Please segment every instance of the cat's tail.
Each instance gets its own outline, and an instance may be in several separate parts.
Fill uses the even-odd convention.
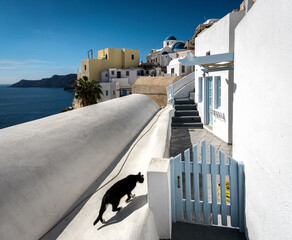
[[[98,217],[96,219],[93,224],[94,225],[100,221],[103,223],[104,221],[102,218],[103,213],[105,212],[107,203],[105,195],[102,200],[102,202],[99,213]]]

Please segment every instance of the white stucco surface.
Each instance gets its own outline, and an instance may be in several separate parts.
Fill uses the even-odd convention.
[[[153,214],[149,208],[147,196],[148,192],[147,183],[147,169],[152,158],[158,158],[169,157],[169,146],[171,134],[171,118],[173,114],[173,108],[169,106],[157,113],[151,121],[143,130],[136,140],[131,146],[128,152],[122,157],[120,161],[113,170],[102,183],[96,184],[92,191],[93,192],[101,186],[108,182],[118,174],[118,176],[108,185],[97,192],[83,205],[75,212],[67,218],[71,220],[64,220],[48,234],[42,239],[77,239],[75,240],[84,239],[102,239],[106,240],[110,239],[137,240],[148,239],[154,240],[159,238]],[[112,212],[110,204],[103,216],[106,222],[104,225],[100,222],[93,226],[94,221],[98,215],[102,198],[105,193],[114,183],[130,174],[136,174],[140,171],[144,174],[145,180],[142,184],[138,183],[132,193],[136,195],[130,204],[125,203],[126,197],[122,198],[120,205],[124,208],[118,213]]]
[[[84,197],[83,193],[89,193],[92,189],[91,183],[99,185],[104,179],[108,172],[121,158],[137,135],[152,118],[160,108],[147,96],[137,94],[113,100],[45,118],[0,130],[0,239],[38,239],[56,223],[68,209]],[[97,233],[96,228],[92,227],[92,223],[96,215],[101,196],[96,194],[93,204],[91,217],[85,218],[88,220],[79,224]],[[143,170],[138,163],[134,161],[120,177]],[[146,202],[146,192],[142,191],[144,195],[132,201],[146,211],[146,207],[141,204]],[[135,156],[135,160],[139,159],[149,152],[142,151]],[[86,239],[87,235],[82,232],[80,237],[74,239]],[[140,191],[141,185],[138,189],[138,196]],[[76,234],[69,230],[75,237]],[[145,168],[149,165],[145,162]]]
[[[271,0],[258,0],[237,27],[235,33],[235,77],[236,91],[234,97],[234,133],[233,156],[236,160],[244,162],[245,166],[246,188],[246,221],[250,239],[262,240],[291,239],[292,233],[292,194],[291,187],[292,165],[291,157],[292,129],[292,104],[291,95],[292,83],[291,79],[292,71],[291,65],[292,59],[292,6],[290,1],[286,0],[275,1]]]
[[[168,159],[158,158],[153,158],[150,163],[147,173],[148,181],[148,200],[149,206],[153,213],[156,225],[157,231],[159,235],[159,239],[171,239],[172,228],[171,205],[171,196],[170,173],[170,161],[168,157]]]
[[[214,110],[221,115],[224,115],[224,118],[219,118],[213,113],[213,120],[210,124],[212,127],[212,133],[221,139],[228,143],[232,143],[232,119],[233,109],[232,105],[233,99],[233,70],[227,71],[217,71],[206,74],[206,77],[212,77],[212,103],[212,110]],[[233,12],[228,14],[198,36],[195,41],[196,56],[205,56],[208,51],[211,55],[225,53],[234,52],[234,29],[244,16],[244,12]],[[196,66],[196,79],[195,86],[196,90],[195,95],[195,102],[198,102],[197,107],[202,120],[204,124],[207,124],[207,119],[206,115],[208,114],[206,110],[207,88],[206,80],[203,76],[203,72],[201,70],[201,66]],[[217,108],[215,103],[217,95],[215,77],[221,76],[221,104],[220,108]],[[199,101],[199,77],[203,77],[203,93],[202,102]]]

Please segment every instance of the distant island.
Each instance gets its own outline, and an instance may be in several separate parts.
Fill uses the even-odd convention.
[[[74,85],[76,81],[77,77],[77,74],[70,74],[66,75],[55,75],[50,78],[44,78],[40,80],[21,80],[18,82],[9,87],[22,88],[38,87],[43,88],[64,88],[64,90],[69,91],[73,91],[74,89]]]

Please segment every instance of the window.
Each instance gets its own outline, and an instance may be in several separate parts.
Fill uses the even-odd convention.
[[[126,71],[126,76],[129,76],[129,71]]]
[[[146,70],[146,74],[149,74],[149,72],[150,71]]]
[[[132,54],[131,57],[132,60],[134,60],[134,54]]]
[[[220,108],[221,106],[221,78],[222,77],[218,76],[214,78],[216,78],[215,84],[216,84],[216,108]]]
[[[108,55],[106,53],[105,59],[108,59]]]
[[[182,73],[185,73],[185,67],[186,66],[182,65]]]
[[[111,71],[111,75],[114,75],[114,71]]]
[[[113,89],[113,94],[115,97],[115,91]]]
[[[171,74],[174,74],[174,68],[171,68]]]
[[[121,78],[121,72],[119,71],[117,71],[117,78]]]
[[[210,51],[208,51],[207,53],[206,51],[206,56],[210,55]]]
[[[86,72],[86,65],[84,65],[84,69]]]
[[[203,98],[203,78],[201,77],[199,77],[199,102],[202,102]]]
[[[126,96],[127,94],[127,90],[122,90],[122,96]]]
[[[106,96],[108,96],[108,90],[106,90]]]

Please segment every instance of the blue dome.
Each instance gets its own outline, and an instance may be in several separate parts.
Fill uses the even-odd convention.
[[[169,53],[165,51],[161,54],[164,55],[168,54]]]
[[[178,42],[174,45],[173,50],[184,49],[185,49],[185,44],[181,42]]]
[[[170,35],[167,37],[166,37],[165,41],[172,40],[176,40],[176,38],[174,36]]]

